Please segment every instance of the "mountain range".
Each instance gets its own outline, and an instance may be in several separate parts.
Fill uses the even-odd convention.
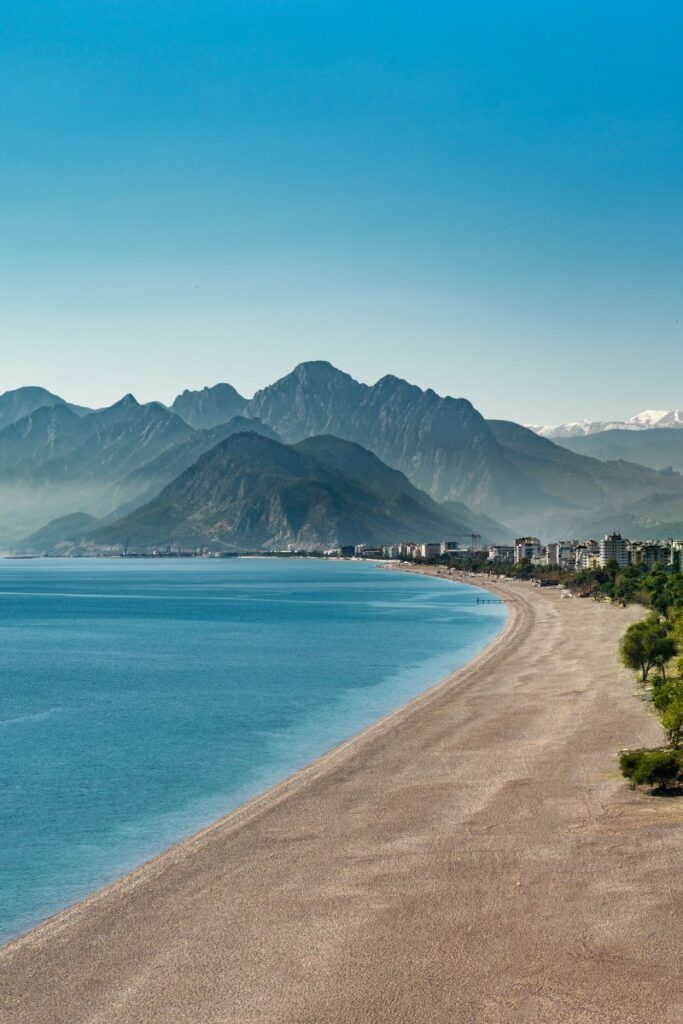
[[[683,428],[683,410],[645,410],[623,421],[594,421],[586,419],[555,425],[528,425],[530,429],[542,436],[551,439],[577,437],[618,430],[627,431],[640,431],[661,428]]]
[[[206,545],[216,550],[313,549],[364,542],[373,545],[386,543],[388,538],[408,538],[469,536],[475,527],[471,519],[459,517],[413,486],[403,474],[386,466],[366,449],[332,436],[314,436],[290,446],[255,433],[238,433],[215,446],[165,488],[156,498],[124,517],[94,529],[91,524],[79,524],[82,545],[141,547],[179,546],[189,548]],[[494,526],[493,540],[505,533]]]
[[[37,410],[44,407],[59,406],[67,407],[77,415],[83,415],[93,410],[68,403],[63,399],[41,387],[23,387],[15,390],[8,391],[0,395],[0,430],[30,415]]]
[[[323,361],[302,363],[290,373],[246,400],[229,383],[180,394],[169,408],[157,402],[141,405],[130,395],[105,410],[74,407],[44,389],[23,389],[0,396],[0,545],[13,546],[51,521],[78,513],[86,519],[69,519],[56,532],[89,534],[103,545],[116,535],[155,537],[153,544],[163,543],[164,531],[226,547],[296,543],[307,536],[326,546],[347,533],[350,523],[368,543],[386,528],[385,543],[416,533],[403,498],[389,520],[376,505],[387,497],[373,482],[384,473],[401,473],[400,493],[425,509],[428,501],[435,531],[435,505],[453,532],[474,532],[498,539],[522,532],[551,536],[587,536],[612,528],[641,535],[683,533],[683,481],[676,456],[657,462],[645,450],[635,458],[621,434],[641,439],[661,433],[672,452],[683,432],[670,428],[603,431],[557,443],[520,424],[485,419],[467,399],[442,396],[390,375],[369,386]],[[263,469],[277,499],[269,506],[259,475],[245,472],[250,454]],[[588,447],[601,437],[614,447],[593,450]],[[225,476],[241,480],[239,497]],[[300,520],[291,508],[306,508],[306,519]],[[260,509],[261,525],[247,511]],[[347,487],[353,479],[355,499]]]
[[[237,417],[209,430],[197,430],[159,403],[140,404],[129,394],[111,407],[81,415],[65,403],[44,406],[0,430],[0,546],[13,546],[17,539],[45,524],[49,520],[77,511],[100,517],[124,511],[151,498],[172,479],[227,436],[246,428],[272,436],[273,432],[260,422]]]
[[[226,422],[236,416],[243,416],[248,402],[238,393],[235,388],[225,382],[211,387],[206,387],[199,391],[186,390],[175,399],[169,408],[188,424],[197,429],[210,429]]]
[[[640,464],[654,469],[663,470],[670,468],[683,474],[683,430],[667,428],[653,428],[642,431],[632,431],[616,429],[579,437],[557,438],[554,443],[580,454],[588,455],[601,460],[623,460]]]

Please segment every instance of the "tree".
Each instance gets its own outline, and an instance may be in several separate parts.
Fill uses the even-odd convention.
[[[673,750],[678,750],[683,729],[683,702],[679,699],[673,699],[667,706],[661,715],[661,719],[662,725],[668,736],[670,744]]]
[[[675,640],[669,633],[665,624],[661,623],[655,615],[631,625],[627,630],[620,644],[620,657],[625,666],[641,672],[641,681],[646,682],[651,669],[656,665],[662,669],[676,653],[677,647]]]
[[[683,702],[683,679],[662,680],[654,685],[653,700],[655,708],[662,714],[670,704],[675,701]]]
[[[672,626],[672,635],[677,645],[679,652],[683,652],[683,612],[678,612],[675,617]],[[683,669],[681,669],[681,675],[683,675]]]
[[[619,572],[615,580],[614,587],[614,600],[623,605],[627,605],[638,598],[638,595],[642,587],[643,572],[641,567],[630,565]]]

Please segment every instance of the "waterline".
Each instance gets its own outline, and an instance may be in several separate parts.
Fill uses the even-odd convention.
[[[358,563],[242,561],[143,564],[102,560],[42,561],[0,564],[0,669],[5,683],[0,700],[0,720],[19,723],[2,731],[2,785],[0,826],[6,839],[0,858],[0,920],[1,937],[8,938],[109,881],[294,772],[475,656],[503,626],[505,608],[476,606],[476,589],[384,571]]]

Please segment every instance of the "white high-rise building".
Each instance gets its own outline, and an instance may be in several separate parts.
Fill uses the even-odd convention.
[[[536,557],[542,554],[542,548],[539,538],[533,537],[524,537],[515,539],[515,563],[526,561],[530,562]]]
[[[600,548],[599,565],[604,568],[609,562],[616,562],[620,568],[628,566],[630,561],[629,556],[628,543],[626,539],[622,538],[620,534],[607,535],[600,542]]]

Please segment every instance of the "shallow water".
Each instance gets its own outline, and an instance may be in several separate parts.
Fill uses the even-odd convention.
[[[503,605],[476,605],[477,589],[459,584],[381,570],[369,563],[265,559],[161,561],[43,559],[31,561],[0,561],[0,937],[5,940],[111,880],[283,778],[468,661],[500,631],[507,613]]]

